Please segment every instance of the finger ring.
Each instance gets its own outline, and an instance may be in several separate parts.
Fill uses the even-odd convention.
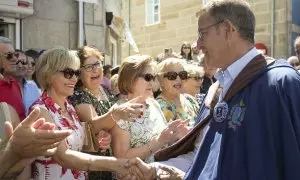
[[[171,131],[170,130],[170,134],[173,134],[175,132]]]

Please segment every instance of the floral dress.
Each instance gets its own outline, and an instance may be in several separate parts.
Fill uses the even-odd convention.
[[[104,114],[108,112],[111,106],[110,102],[107,100],[99,100],[89,92],[83,89],[76,89],[73,94],[69,99],[72,103],[74,107],[81,104],[90,104],[94,107],[96,112],[99,116]],[[98,179],[105,180],[110,180],[115,179],[115,177],[114,173],[108,171],[104,171],[98,172],[94,171],[92,172],[88,172],[88,174],[89,180],[100,180]],[[111,149],[106,150],[108,151],[103,152],[99,151],[100,152],[93,153],[89,152],[89,154],[101,156],[112,156],[112,152]]]
[[[182,106],[183,107],[178,107],[174,104],[165,99],[162,95],[159,95],[156,99],[158,102],[163,112],[165,117],[168,122],[171,121],[179,119],[184,120],[189,119],[190,121],[188,126],[192,128],[195,124],[195,120],[197,115],[198,108],[199,110],[199,105],[195,99],[195,98],[190,95],[186,94],[182,94],[180,95],[180,99]]]
[[[130,133],[130,147],[133,148],[141,146],[147,144],[154,138],[158,136],[167,126],[167,121],[166,121],[158,103],[157,103],[155,99],[149,98],[146,102],[146,106],[144,110],[143,109],[144,115],[140,118],[136,118],[136,122],[132,122],[121,120],[117,122],[120,128]],[[148,157],[145,160],[146,163],[154,162],[154,158],[153,154]],[[124,100],[119,100],[116,104],[121,104],[127,102]]]
[[[65,103],[66,109],[69,114],[72,118],[72,123],[70,124],[64,116],[63,118],[60,106],[54,102],[54,101],[45,91],[38,100],[33,103],[30,110],[31,110],[35,107],[39,107],[41,109],[47,109],[52,118],[55,124],[59,130],[72,130],[72,134],[65,139],[66,144],[69,149],[77,151],[81,151],[83,145],[84,139],[84,129],[81,124],[77,115],[72,105],[66,100]],[[52,158],[43,156],[36,158],[32,165],[33,165],[32,174],[32,178],[36,180],[72,180],[70,179],[82,180],[87,179],[87,173],[83,171],[68,169],[61,166]]]

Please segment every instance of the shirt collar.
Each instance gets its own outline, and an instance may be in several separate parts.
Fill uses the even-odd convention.
[[[228,77],[229,78],[231,82],[235,79],[242,70],[253,58],[259,54],[258,50],[254,47],[243,56],[227,67],[227,69],[223,71],[220,68],[216,73],[215,78],[219,81],[221,86],[222,86],[225,84],[226,80],[226,77],[228,81]]]

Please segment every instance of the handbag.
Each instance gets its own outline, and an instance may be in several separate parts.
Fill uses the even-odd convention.
[[[92,127],[91,122],[83,122],[83,124],[85,131],[85,135],[84,142],[82,150],[84,152],[89,152],[87,153],[95,152],[99,152],[100,147],[99,146],[98,139]]]

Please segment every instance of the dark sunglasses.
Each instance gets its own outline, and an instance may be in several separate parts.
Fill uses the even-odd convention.
[[[102,66],[101,62],[97,62],[93,64],[89,64],[82,66],[82,70],[83,68],[86,72],[90,72],[97,68],[103,67]]]
[[[184,46],[181,48],[186,49],[190,49],[191,47]]]
[[[172,72],[169,72],[165,73],[163,77],[168,79],[169,80],[176,80],[177,78],[177,76],[179,76],[181,80],[185,80],[188,79],[188,75],[187,71],[180,71],[179,73],[171,71]]]
[[[4,56],[7,60],[11,60],[13,57],[14,55],[17,59],[19,57],[19,53],[17,52],[6,52],[8,53],[3,53],[2,56]]]
[[[22,65],[26,65],[29,64],[25,61],[21,60],[17,60],[16,62],[16,66],[17,65],[21,63]]]
[[[144,74],[139,74],[138,77],[140,77],[144,78],[145,81],[150,82],[151,80],[155,81],[156,76],[148,73]]]
[[[196,81],[203,81],[204,77],[198,76],[190,76],[187,78],[192,78]]]
[[[80,70],[74,70],[70,68],[67,68],[59,72],[63,73],[64,77],[67,79],[72,79],[75,74],[76,79],[77,78],[78,78],[80,74]]]

